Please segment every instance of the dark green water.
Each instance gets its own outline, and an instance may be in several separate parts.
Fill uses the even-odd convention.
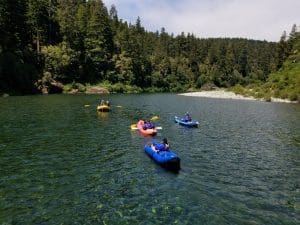
[[[153,95],[112,95],[108,96],[112,103],[113,112],[98,114],[95,109],[100,97],[95,95],[61,95],[16,97],[0,98],[0,224],[168,224],[300,224],[300,105],[233,100],[222,100],[181,96],[170,94],[155,94]],[[156,124],[163,127],[157,138],[168,137],[172,149],[176,151],[181,159],[182,168],[178,174],[167,171],[154,163],[143,151],[143,146],[147,139],[128,128],[140,118],[148,119],[155,115],[160,116]],[[172,122],[174,115],[181,115],[188,110],[193,118],[200,121],[200,128],[188,129]],[[90,107],[83,106],[90,103]]]

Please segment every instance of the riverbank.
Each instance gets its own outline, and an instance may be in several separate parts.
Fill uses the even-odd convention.
[[[186,93],[182,93],[178,95],[200,97],[212,98],[225,99],[237,99],[242,100],[261,101],[267,101],[263,99],[258,99],[251,96],[245,96],[238,94],[236,94],[233,92],[222,89],[219,90],[207,91],[192,92]],[[285,99],[273,98],[273,96],[270,100],[271,102],[275,102],[294,103],[299,103],[296,101],[292,101]]]

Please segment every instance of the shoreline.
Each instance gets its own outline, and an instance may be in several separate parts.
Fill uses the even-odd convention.
[[[202,91],[196,92],[182,93],[177,95],[196,97],[214,98],[221,99],[228,99],[254,101],[266,101],[262,99],[257,99],[251,96],[247,97],[239,94],[235,94],[235,93],[231,91],[221,90],[215,90],[211,91]],[[271,97],[271,101],[270,102],[292,103],[298,103],[298,102],[285,99],[275,98]]]

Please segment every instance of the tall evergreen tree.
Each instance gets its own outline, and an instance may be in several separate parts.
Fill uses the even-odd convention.
[[[0,9],[0,27],[1,31],[0,38],[0,91],[9,91],[24,94],[34,92],[34,83],[37,74],[35,57],[33,55],[28,46],[31,42],[29,31],[26,21],[27,2],[22,0],[1,0]]]
[[[27,21],[27,22],[30,27],[31,36],[36,48],[37,53],[39,53],[41,44],[47,45],[47,44],[52,42],[52,33],[54,28],[54,14],[53,10],[54,2],[53,4],[51,0],[28,0]]]
[[[284,31],[280,39],[279,43],[277,47],[277,69],[279,69],[282,65],[288,54],[288,50],[287,39],[286,31]]]
[[[79,6],[83,4],[87,4],[85,0],[58,0],[57,12],[57,16],[60,28],[60,31],[62,35],[64,40],[68,42],[71,46],[73,45],[73,41],[76,37],[77,33],[76,20],[76,15],[78,11]]]
[[[27,5],[26,1],[22,0],[1,0],[0,9],[1,14],[0,15],[0,28],[1,26],[0,43],[2,49],[15,49],[17,48],[22,49],[28,44],[30,39],[28,33],[28,28],[26,22],[26,15]]]
[[[105,76],[105,74],[110,67],[111,60],[114,50],[113,35],[111,27],[108,13],[106,8],[101,0],[90,0],[87,4],[88,15],[87,28],[85,42],[86,51],[86,55],[91,64],[92,70],[90,75],[92,75],[92,80],[103,79]]]

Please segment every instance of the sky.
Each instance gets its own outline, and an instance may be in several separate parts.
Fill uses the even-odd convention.
[[[257,40],[278,41],[285,30],[289,34],[294,24],[300,25],[300,0],[102,0],[109,10],[114,3],[118,12],[118,17],[134,25],[139,15],[142,25],[148,31],[160,31],[163,26],[168,34],[172,34],[176,35],[182,32],[188,33],[192,33],[199,38],[220,37],[228,37],[232,38],[237,37]]]

